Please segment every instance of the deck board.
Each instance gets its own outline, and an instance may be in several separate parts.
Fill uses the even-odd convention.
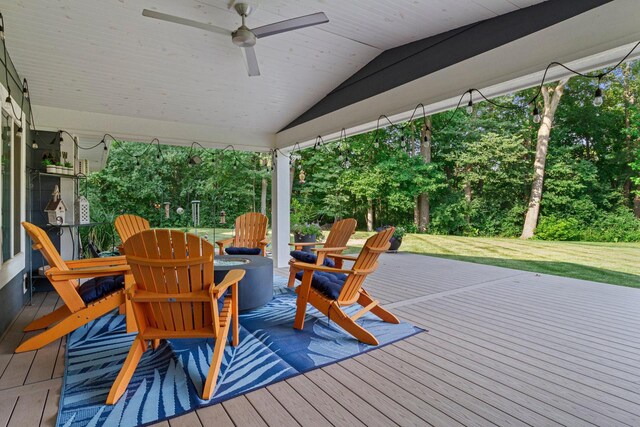
[[[382,255],[379,269],[366,281],[367,290],[401,318],[428,331],[371,352],[283,381],[234,399],[155,424],[162,427],[190,425],[200,426],[381,425],[487,426],[492,425],[567,425],[640,426],[640,290],[636,289],[411,254],[401,253]],[[61,303],[55,293],[34,294],[33,305],[25,306],[0,341],[0,426],[25,425],[55,426],[64,366],[65,338],[35,352],[16,355],[12,352],[28,335],[21,331],[34,318],[52,310]],[[276,273],[287,276],[287,269],[275,269]]]

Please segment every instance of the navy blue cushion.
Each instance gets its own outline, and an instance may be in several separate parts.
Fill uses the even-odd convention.
[[[260,255],[262,252],[260,248],[256,248],[236,247],[229,247],[225,249],[225,250],[228,255]]]
[[[89,280],[78,287],[77,290],[84,302],[88,304],[116,291],[124,288],[124,275],[114,276],[99,277]]]
[[[292,257],[298,261],[306,263],[310,263],[315,264],[317,261],[317,255],[313,253],[302,251],[290,251],[291,258]],[[335,267],[334,261],[330,259],[325,257],[322,265],[330,267]]]
[[[313,276],[311,286],[316,290],[331,299],[336,300],[338,297],[348,275],[340,273],[335,273],[316,271]],[[298,280],[302,280],[303,272],[302,270],[295,275]]]

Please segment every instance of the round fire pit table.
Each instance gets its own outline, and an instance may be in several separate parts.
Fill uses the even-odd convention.
[[[214,283],[220,283],[229,271],[235,269],[241,269],[245,271],[245,276],[239,283],[238,290],[239,288],[238,302],[240,311],[244,311],[254,309],[262,306],[269,302],[273,297],[273,264],[272,259],[257,255],[222,255],[214,257]]]

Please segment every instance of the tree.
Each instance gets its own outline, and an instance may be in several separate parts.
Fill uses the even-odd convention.
[[[421,232],[425,232],[429,230],[430,214],[430,204],[429,193],[425,192],[418,195],[418,230]],[[431,128],[432,124],[431,117],[426,117],[424,125],[421,130],[420,147],[420,154],[425,163],[431,163],[431,148],[432,130]]]
[[[541,92],[543,99],[543,109],[542,120],[538,131],[537,138],[536,153],[534,163],[534,174],[528,208],[526,215],[521,238],[526,239],[533,237],[538,221],[543,189],[545,166],[551,131],[555,114],[564,92],[564,89],[569,79],[562,79],[555,87],[547,86],[541,86]]]

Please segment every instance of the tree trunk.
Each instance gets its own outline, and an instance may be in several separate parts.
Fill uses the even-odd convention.
[[[640,218],[640,188],[638,188],[637,191],[638,193],[635,195],[634,200],[634,204],[633,208],[636,218]]]
[[[537,226],[542,195],[546,160],[550,135],[555,114],[566,85],[569,79],[564,79],[554,88],[543,86],[541,92],[544,101],[543,114],[541,124],[538,130],[536,152],[534,163],[534,175],[529,203],[521,238],[526,239],[533,237]]]
[[[367,202],[368,203],[367,216],[366,221],[367,219],[367,231],[371,232],[372,230],[373,232],[374,214],[373,202],[370,198]]]
[[[266,178],[262,178],[261,187],[261,210],[260,210],[263,215],[266,215],[267,192],[268,186],[268,182]]]
[[[421,132],[420,153],[425,163],[431,163],[431,142],[432,132],[431,125],[432,127],[431,117],[425,117],[425,125]],[[428,193],[422,193],[419,197],[419,215],[418,228],[420,232],[428,232],[430,220],[430,202]]]

